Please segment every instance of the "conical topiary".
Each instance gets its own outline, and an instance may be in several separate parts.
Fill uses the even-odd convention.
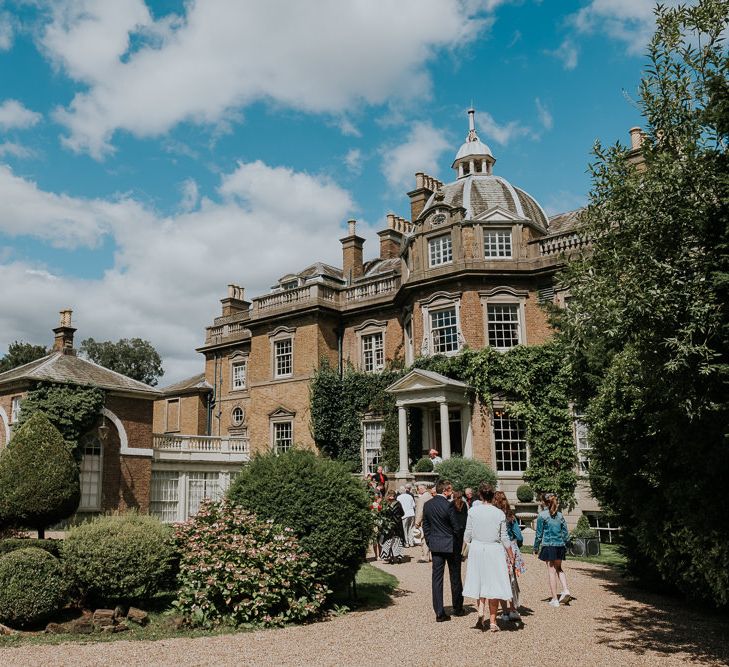
[[[59,431],[43,413],[36,413],[18,430],[0,456],[0,525],[17,526],[36,529],[42,539],[46,527],[68,517],[76,511],[80,500],[79,468]]]

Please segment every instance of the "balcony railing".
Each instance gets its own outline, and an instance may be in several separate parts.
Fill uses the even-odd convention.
[[[391,276],[379,280],[351,287],[346,290],[346,300],[347,304],[368,299],[395,292],[399,288],[400,280],[398,276]]]
[[[165,454],[173,454],[190,455],[184,458],[194,459],[196,455],[202,455],[200,460],[207,460],[209,455],[241,461],[250,460],[250,443],[248,437],[236,436],[215,436],[156,434],[153,437],[153,447],[156,456],[161,453],[161,458],[165,458]]]
[[[589,241],[575,232],[571,231],[563,234],[536,240],[531,242],[538,244],[539,252],[539,256],[549,256],[558,255],[588,245]]]
[[[260,313],[282,309],[291,309],[299,306],[319,303],[325,305],[333,305],[337,303],[338,292],[331,287],[320,284],[311,284],[254,298],[254,312]]]

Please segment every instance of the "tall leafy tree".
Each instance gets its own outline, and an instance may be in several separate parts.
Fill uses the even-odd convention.
[[[564,279],[571,291],[571,302],[559,322],[579,384],[574,390],[587,411],[592,443],[591,484],[596,497],[621,523],[630,566],[635,573],[675,584],[688,594],[722,605],[729,605],[729,541],[725,508],[718,501],[729,477],[729,196],[727,160],[727,77],[729,62],[722,36],[729,20],[729,0],[702,0],[695,5],[656,9],[657,28],[649,48],[650,63],[641,82],[640,104],[645,120],[644,165],[635,166],[624,146],[596,147],[590,203],[582,218],[583,230],[592,240],[590,252],[567,268]]]
[[[0,360],[0,373],[7,371],[33,361],[47,355],[48,351],[46,347],[42,345],[36,345],[20,341],[15,341],[8,346],[8,351]]]
[[[92,361],[112,370],[152,386],[156,385],[159,379],[164,373],[160,356],[150,342],[139,338],[121,339],[115,343],[110,341],[97,342],[92,337],[81,342],[80,351]]]

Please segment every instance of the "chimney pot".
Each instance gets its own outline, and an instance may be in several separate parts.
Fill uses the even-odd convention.
[[[355,236],[356,234],[356,220],[352,219],[348,220],[348,232],[349,236]]]
[[[73,347],[74,334],[76,329],[72,327],[72,309],[68,308],[63,310],[59,311],[60,317],[59,326],[53,329],[54,337],[53,351],[69,355],[75,355],[75,351]]]
[[[642,147],[643,139],[643,133],[640,127],[634,127],[630,129],[631,149],[636,151]]]

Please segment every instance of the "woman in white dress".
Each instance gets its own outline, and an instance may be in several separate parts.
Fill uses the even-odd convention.
[[[485,615],[488,606],[490,621],[490,629],[493,633],[499,630],[496,619],[500,600],[510,601],[513,597],[509,576],[509,567],[514,557],[507,531],[505,513],[491,504],[495,491],[492,486],[484,483],[479,487],[479,493],[482,503],[474,506],[469,510],[464,539],[470,545],[469,550],[463,595],[477,600],[478,618],[476,629],[486,630]],[[506,550],[507,558],[503,557]]]

